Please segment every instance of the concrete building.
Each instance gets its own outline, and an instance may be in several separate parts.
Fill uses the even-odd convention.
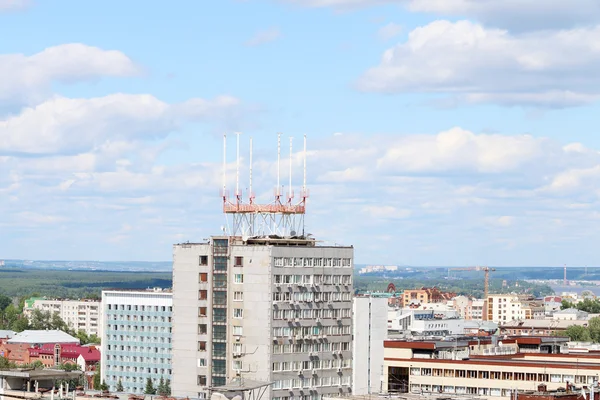
[[[511,294],[494,294],[488,296],[487,303],[487,320],[492,321],[501,325],[509,321],[518,320],[531,319],[531,315],[528,316],[522,305],[521,299],[517,295]]]
[[[596,354],[577,355],[573,354],[561,354],[560,350],[566,345],[566,338],[522,338],[509,338],[498,341],[491,339],[480,339],[441,341],[386,341],[384,345],[384,376],[383,391],[389,393],[398,392],[425,393],[451,395],[478,395],[484,398],[510,398],[511,391],[517,390],[522,391],[535,390],[538,384],[543,383],[551,390],[555,390],[569,383],[579,386],[592,384],[597,379],[600,366],[600,356]]]
[[[144,291],[125,291],[111,290],[102,292],[102,341],[101,370],[102,378],[106,383],[111,391],[115,391],[120,380],[126,392],[133,393],[143,393],[147,378],[152,379],[156,388],[160,379],[171,379],[172,372],[171,365],[171,341],[172,311],[173,301],[171,292],[157,289]]]
[[[443,292],[436,288],[426,288],[424,287],[420,289],[409,289],[404,291],[403,296],[403,303],[404,307],[408,307],[412,305],[412,304],[417,305],[425,303],[445,303],[456,297],[456,293]]]
[[[318,400],[324,394],[349,392],[351,387],[352,343],[353,247],[317,246],[315,240],[302,237],[231,236],[227,237],[213,237],[205,243],[187,243],[174,245],[173,268],[173,372],[172,391],[174,396],[206,397],[209,387],[222,386],[239,377],[247,381],[273,382],[263,399],[280,399],[304,395]]]
[[[383,356],[383,343],[387,336],[387,315],[388,303],[386,298],[366,296],[367,297],[354,297],[353,306],[353,331],[354,337],[353,346],[352,395],[362,395],[381,392],[381,385]]]
[[[561,310],[553,312],[553,319],[560,320],[567,320],[571,321],[578,320],[589,320],[589,313],[584,311],[579,310],[574,308],[569,308],[567,309]]]
[[[83,330],[86,334],[91,335],[101,336],[100,327],[100,317],[99,313],[100,307],[100,301],[94,300],[68,300],[37,298],[30,298],[25,301],[24,310],[24,314],[30,317],[33,310],[36,309],[58,314],[68,327],[76,331]]]

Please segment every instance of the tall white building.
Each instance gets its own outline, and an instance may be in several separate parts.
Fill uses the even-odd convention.
[[[148,378],[152,379],[155,389],[158,385],[160,378],[172,380],[171,354],[172,308],[173,304],[171,292],[157,289],[144,291],[115,291],[111,290],[102,292],[102,322],[103,328],[101,366],[102,379],[109,386],[109,390],[115,391],[120,380],[125,391],[131,393],[143,393]]]
[[[384,349],[384,341],[387,336],[388,304],[388,298],[366,297],[354,297],[353,306],[353,365],[353,371],[352,394],[357,395],[380,393],[383,373]]]
[[[233,378],[273,383],[263,398],[280,400],[289,398],[320,399],[322,395],[350,393],[352,377],[352,299],[353,247],[316,246],[316,240],[299,237],[233,237],[214,237],[205,243],[187,243],[174,245],[173,278],[173,377],[172,388],[174,396],[206,397],[210,388],[228,384]]]
[[[101,336],[100,317],[99,311],[100,309],[100,301],[96,300],[67,300],[36,298],[30,298],[25,301],[24,312],[29,318],[34,309],[45,311],[58,314],[68,327],[76,331],[82,330],[87,334]]]

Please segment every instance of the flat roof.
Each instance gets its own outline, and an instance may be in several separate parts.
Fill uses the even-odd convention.
[[[60,343],[74,343],[79,344],[80,340],[60,330],[27,330],[17,334],[13,338],[8,340],[7,343],[12,344],[24,343],[31,344]]]
[[[29,379],[35,379],[39,380],[50,379],[70,379],[75,378],[82,374],[82,371],[72,371],[68,372],[63,370],[47,369],[10,369],[8,370],[0,370],[0,376],[5,377],[19,377]]]

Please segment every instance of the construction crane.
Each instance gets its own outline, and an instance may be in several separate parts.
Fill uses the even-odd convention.
[[[450,271],[482,271],[485,273],[484,280],[484,298],[486,301],[489,293],[489,273],[497,270],[495,268],[476,266],[475,267],[455,268],[450,268],[448,269],[448,273],[450,276]]]

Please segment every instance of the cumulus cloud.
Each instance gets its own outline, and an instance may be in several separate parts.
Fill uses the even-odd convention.
[[[227,96],[218,97],[213,100],[192,99],[180,104],[168,104],[150,95],[115,94],[102,97],[86,99],[72,99],[61,97],[56,97],[37,106],[23,110],[21,114],[0,121],[0,154],[35,154],[39,155],[60,154],[79,154],[110,143],[135,140],[151,140],[163,137],[179,127],[182,121],[197,120],[219,121],[224,119],[240,105],[238,99]]]
[[[401,33],[403,29],[402,26],[394,23],[390,23],[378,29],[378,37],[383,40],[388,40],[393,38],[397,36]]]
[[[595,0],[576,0],[568,2],[561,0],[411,0],[279,0],[285,2],[310,7],[331,7],[339,9],[352,9],[385,5],[398,5],[414,12],[426,13],[443,16],[464,17],[476,20],[487,25],[506,28],[513,30],[524,31],[543,29],[556,29],[588,24],[597,22],[600,17],[600,4]]]
[[[358,85],[361,90],[389,93],[423,92],[452,94],[469,102],[498,102],[502,104],[518,104],[538,106],[565,107],[593,102],[600,94],[600,78],[593,72],[600,68],[600,47],[597,40],[600,34],[600,26],[562,31],[538,33],[512,34],[504,30],[486,28],[482,25],[466,21],[452,22],[441,20],[415,29],[410,33],[406,42],[399,44],[385,52],[379,65],[367,71],[360,79]]]
[[[269,28],[271,29],[260,31],[255,33],[253,37],[252,37],[244,43],[247,46],[253,47],[262,45],[271,42],[275,41],[281,37],[281,31],[277,28]]]
[[[105,50],[95,47],[77,43],[73,43],[50,47],[38,53],[32,55],[16,54],[8,54],[0,55],[0,105],[27,104],[34,104],[50,96],[52,82],[72,83],[93,80],[103,77],[120,77],[131,76],[139,73],[140,69],[132,60],[120,51],[112,50]]]

